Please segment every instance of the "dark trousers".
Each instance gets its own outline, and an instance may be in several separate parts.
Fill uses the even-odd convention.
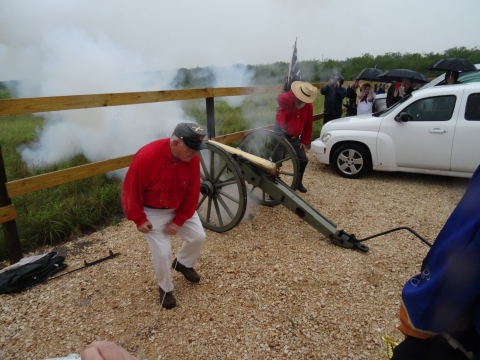
[[[391,360],[468,360],[467,356],[461,351],[452,347],[443,335],[438,335],[428,339],[420,339],[408,336],[404,341],[394,348],[394,354]],[[468,351],[472,351],[474,354],[478,353],[480,345],[480,338],[475,329],[471,329],[461,333],[454,333],[450,334]]]
[[[298,136],[294,138],[288,134],[283,131],[276,123],[273,128],[274,132],[286,139],[291,144],[295,151],[300,164],[300,168],[305,169],[308,163],[308,159],[305,150],[300,148],[300,139]],[[283,147],[277,151],[278,155],[272,160],[277,161],[285,156],[285,150]],[[277,160],[274,159],[278,158]]]
[[[352,116],[356,116],[357,114],[357,110],[356,108],[352,109],[353,108],[347,108],[346,117]]]
[[[323,125],[324,125],[330,121],[333,120],[337,119],[341,117],[341,114],[324,114]]]

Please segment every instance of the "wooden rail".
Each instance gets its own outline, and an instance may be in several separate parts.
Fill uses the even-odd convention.
[[[67,110],[124,105],[130,105],[159,102],[188,100],[206,98],[260,94],[279,93],[283,90],[281,86],[263,86],[259,87],[210,88],[163,91],[138,92],[84,95],[58,96],[35,98],[27,98],[0,100],[0,116],[9,115]]]
[[[20,114],[68,110],[159,102],[198,99],[203,98],[207,99],[207,113],[212,113],[212,117],[207,118],[209,129],[213,129],[210,133],[214,134],[213,102],[214,97],[234,96],[279,93],[283,90],[283,86],[261,86],[254,87],[214,88],[162,91],[83,95],[60,96],[36,98],[27,98],[0,100],[0,116]],[[3,161],[0,149],[0,164],[1,178],[6,180],[0,182],[4,187],[0,187],[0,222],[3,226],[11,263],[19,261],[22,256],[15,221],[17,214],[15,207],[11,201],[13,197],[93,176],[124,168],[129,166],[134,155],[130,155],[48,173],[13,181],[7,183]],[[211,137],[214,140],[226,144],[241,140],[249,133],[258,129],[271,129],[273,125],[261,127],[224,135]],[[314,121],[323,119],[323,114],[314,115]],[[324,83],[313,84],[319,88],[325,85]]]

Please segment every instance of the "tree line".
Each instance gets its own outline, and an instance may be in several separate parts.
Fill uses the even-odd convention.
[[[439,71],[429,71],[428,66],[441,58],[459,58],[466,59],[475,64],[480,63],[480,48],[476,47],[471,49],[464,47],[454,47],[439,53],[391,53],[376,56],[366,53],[361,56],[338,60],[328,59],[321,61],[316,59],[303,61],[299,58],[302,79],[313,83],[320,82],[326,82],[332,74],[339,73],[347,80],[353,80],[364,68],[377,68],[383,71],[402,68],[419,71],[431,79],[439,75]],[[212,87],[215,83],[215,73],[212,67],[199,67],[191,69],[180,68],[171,86],[177,89]],[[246,69],[254,71],[251,86],[272,85],[280,85],[284,82],[290,63],[286,62],[276,62],[272,64],[247,65]]]

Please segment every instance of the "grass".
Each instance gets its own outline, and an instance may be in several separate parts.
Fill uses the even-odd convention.
[[[19,196],[12,199],[17,211],[16,223],[21,243],[21,247],[25,251],[33,250],[40,245],[55,244],[84,233],[96,230],[100,227],[110,224],[123,215],[120,200],[121,183],[117,180],[108,179],[104,174]],[[44,123],[43,118],[33,115],[0,116],[0,144],[8,182],[11,181],[61,169],[87,164],[87,159],[83,156],[78,156],[46,169],[30,169],[25,165],[16,149],[20,144],[28,144],[37,138],[37,129],[41,129]],[[2,230],[0,234],[0,261],[7,258],[5,238]]]
[[[31,251],[40,245],[60,243],[69,239],[115,223],[123,214],[120,198],[121,184],[120,180],[112,180],[103,175],[93,177],[68,183],[39,191],[15,197],[12,201],[16,205],[17,215],[16,223],[21,243],[23,251]],[[28,144],[36,140],[39,132],[44,124],[44,119],[39,116],[28,114],[0,117],[0,145],[6,169],[7,180],[11,181],[58,170],[86,164],[88,160],[81,155],[57,164],[47,169],[28,169],[17,150],[20,145]],[[276,94],[245,96],[240,106],[230,106],[225,99],[216,99],[215,104],[216,136],[272,124],[274,124],[277,106]],[[194,119],[200,124],[206,126],[206,109],[204,99],[183,101],[182,105],[186,115]],[[7,258],[5,238],[2,230],[0,234],[0,261]],[[314,104],[314,114],[323,112],[323,97],[319,94]],[[315,121],[312,139],[318,138],[323,121]],[[0,99],[9,97],[8,91],[0,86]]]

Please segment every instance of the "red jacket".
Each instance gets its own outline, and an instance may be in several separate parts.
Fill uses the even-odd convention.
[[[283,93],[277,96],[277,100],[280,107],[277,112],[276,119],[277,124],[287,133],[292,136],[297,136],[301,135],[301,143],[307,145],[311,143],[313,120],[313,105],[306,102],[304,107],[300,109],[296,109],[295,102],[296,98],[293,92],[289,91],[290,92]]]
[[[187,219],[191,218],[195,211],[198,203],[200,191],[200,164],[199,157],[195,156],[190,162],[175,161],[170,151],[170,139],[166,138],[152,142],[144,146],[136,153],[128,170],[122,188],[122,203],[127,219],[134,221],[137,227],[148,221],[143,210],[144,205],[157,208],[166,207],[175,209],[175,216],[172,222],[181,227]]]

